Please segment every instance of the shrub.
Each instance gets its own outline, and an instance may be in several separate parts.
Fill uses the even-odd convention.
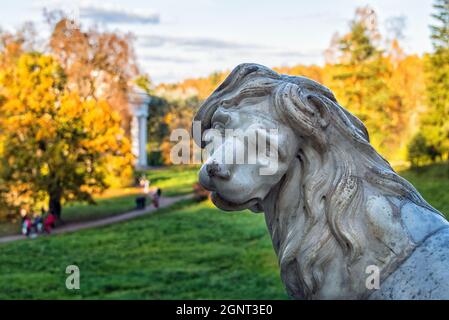
[[[412,167],[417,167],[427,162],[435,162],[436,158],[441,157],[441,155],[433,145],[429,145],[425,136],[418,132],[412,139],[408,145],[408,159],[410,162]]]

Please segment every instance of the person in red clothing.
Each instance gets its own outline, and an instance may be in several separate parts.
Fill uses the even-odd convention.
[[[51,232],[52,228],[56,227],[55,226],[56,219],[55,215],[50,212],[47,216],[44,222],[44,231],[48,233],[49,235]]]

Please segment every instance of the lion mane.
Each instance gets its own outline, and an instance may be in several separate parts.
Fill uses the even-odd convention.
[[[360,120],[340,106],[330,90],[317,82],[304,77],[283,75],[263,66],[255,64],[241,64],[233,70],[227,78],[202,105],[194,120],[201,121],[202,133],[211,127],[211,118],[218,107],[237,108],[243,99],[258,97],[269,97],[274,115],[293,130],[304,144],[298,146],[298,153],[281,181],[274,186],[268,195],[264,210],[267,224],[281,269],[281,276],[289,294],[295,298],[313,298],[320,289],[329,267],[338,256],[346,273],[350,277],[352,267],[361,257],[370,245],[374,238],[366,218],[366,204],[368,194],[373,193],[385,198],[393,209],[397,211],[399,206],[388,199],[394,198],[406,199],[422,207],[435,211],[420,195],[410,183],[396,174],[387,161],[374,150],[370,143],[367,130]],[[198,145],[205,146],[201,141],[196,141]]]

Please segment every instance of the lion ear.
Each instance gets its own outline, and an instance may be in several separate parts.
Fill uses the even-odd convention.
[[[318,96],[314,94],[310,94],[308,95],[307,96],[307,100],[309,104],[311,104],[314,109],[318,111],[318,117],[319,117],[318,121],[320,124],[322,128],[326,128],[329,124],[329,113],[328,108],[326,104],[323,100],[323,99]]]

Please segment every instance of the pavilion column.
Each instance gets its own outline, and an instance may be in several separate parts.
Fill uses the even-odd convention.
[[[147,117],[141,116],[138,118],[139,124],[139,147],[138,162],[138,166],[142,167],[146,167],[148,165],[147,158],[147,149],[146,151],[147,139],[148,136],[147,131]]]
[[[146,148],[148,140],[147,120],[148,116],[148,105],[150,98],[144,91],[138,88],[134,88],[130,93],[129,97],[129,101],[131,109],[132,114],[131,131],[132,147],[132,151],[135,157],[135,167],[140,169],[148,167],[147,156],[147,152]]]

